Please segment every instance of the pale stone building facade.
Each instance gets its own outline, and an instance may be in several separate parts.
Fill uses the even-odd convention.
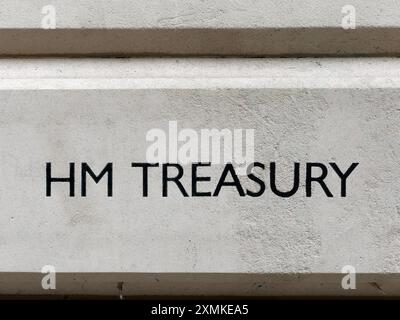
[[[395,0],[353,0],[349,1],[307,0],[290,1],[258,0],[164,0],[64,1],[30,0],[22,1],[0,0],[0,207],[0,295],[120,295],[313,296],[317,295],[352,296],[400,295],[400,246],[400,60],[400,3]],[[237,165],[247,165],[241,173]]]

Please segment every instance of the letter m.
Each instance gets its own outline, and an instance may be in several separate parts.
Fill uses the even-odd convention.
[[[107,186],[107,195],[108,197],[112,197],[113,193],[113,170],[112,163],[108,163],[100,173],[99,175],[96,175],[92,170],[87,163],[82,163],[81,174],[81,193],[82,197],[86,197],[87,173],[94,180],[96,184],[100,182],[100,181],[106,173],[108,175]]]

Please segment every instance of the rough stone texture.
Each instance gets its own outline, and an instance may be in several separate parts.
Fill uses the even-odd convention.
[[[308,0],[286,1],[262,0],[178,0],[113,0],[94,1],[88,0],[51,1],[43,0],[1,0],[0,25],[0,55],[100,55],[104,56],[161,55],[213,55],[268,56],[331,55],[399,55],[400,51],[399,37],[400,33],[400,5],[397,0],[381,0],[378,5],[375,0],[336,0]],[[356,30],[342,30],[343,6],[351,4],[356,8]],[[45,30],[41,28],[43,19],[42,6],[53,5],[56,10],[56,30]]]
[[[378,3],[371,0],[334,1],[322,0],[307,0],[285,1],[263,0],[195,0],[188,1],[182,0],[96,0],[71,0],[67,2],[60,0],[47,1],[43,0],[23,0],[19,1],[1,0],[2,6],[0,27],[10,29],[41,28],[42,6],[51,5],[56,7],[58,15],[57,20],[57,26],[64,29],[81,29],[86,28],[103,29],[182,28],[279,28],[339,27],[342,19],[342,7],[349,4],[358,9],[360,26],[367,27],[392,27],[399,24],[400,15],[398,2],[394,0],[383,0]]]
[[[0,60],[0,205],[2,209],[0,243],[1,293],[49,294],[37,287],[36,280],[42,266],[50,264],[66,275],[57,293],[113,294],[117,282],[127,282],[128,294],[166,294],[165,287],[133,285],[153,281],[159,273],[178,273],[175,294],[226,294],[234,287],[236,295],[296,294],[382,294],[395,295],[399,293],[400,219],[399,211],[400,173],[399,160],[400,152],[400,61],[396,59],[269,59],[246,60],[193,59],[73,60]],[[150,198],[141,197],[141,177],[138,170],[130,167],[132,161],[145,161],[147,131],[153,128],[167,128],[169,120],[177,120],[179,128],[255,129],[255,160],[265,163],[277,161],[281,186],[290,186],[292,162],[336,162],[344,167],[354,161],[361,163],[348,181],[348,196],[340,199],[338,178],[331,174],[326,181],[336,196],[328,199],[318,187],[312,198],[305,198],[303,184],[295,196],[287,199],[274,196],[268,188],[268,170],[265,171],[266,193],[258,198],[242,198],[228,188],[217,198],[184,198],[172,187],[168,199],[160,196],[160,171],[150,171]],[[45,162],[53,162],[55,174],[66,175],[68,162],[87,162],[98,170],[111,160],[115,167],[114,198],[106,198],[104,185],[90,186],[87,198],[68,198],[66,186],[54,186],[52,198],[45,198]],[[349,263],[363,276],[359,291],[340,290],[341,268]],[[213,283],[221,274],[230,285],[203,286],[196,291],[191,273]],[[213,189],[221,169],[214,166],[210,171],[213,181],[202,184]],[[26,281],[21,283],[8,273],[27,272]],[[188,187],[191,175],[188,171],[183,183]],[[101,279],[90,273],[107,273]],[[73,273],[80,273],[77,286]],[[314,280],[306,282],[308,275]]]

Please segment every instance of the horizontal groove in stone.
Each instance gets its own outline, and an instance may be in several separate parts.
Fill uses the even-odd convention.
[[[279,56],[361,56],[365,55],[380,56],[400,56],[400,27],[364,28],[358,28],[354,30],[344,30],[340,28],[327,27],[313,28],[231,28],[223,29],[201,28],[180,28],[166,29],[162,28],[128,29],[57,29],[53,30],[35,29],[0,29],[0,56],[90,56],[111,57],[148,56],[242,56],[246,57]]]
[[[151,273],[109,272],[87,273],[83,272],[67,273],[57,273],[57,285],[56,290],[43,290],[40,285],[44,274],[31,272],[0,272],[0,295],[49,295],[53,296],[64,295],[85,295],[118,297],[141,296],[149,295],[156,296],[225,296],[230,297],[297,296],[330,296],[355,297],[359,296],[382,297],[399,297],[400,283],[399,273],[388,273],[384,274],[372,273],[363,273],[357,274],[357,290],[342,290],[341,283],[344,275],[340,273]]]
[[[18,1],[12,0],[0,0],[0,56],[140,56],[290,56],[313,56],[386,55],[395,56],[400,54],[400,5],[398,0],[354,0],[350,3],[346,0],[308,0],[286,1],[264,0],[192,0],[118,0],[110,1],[72,0],[68,1],[58,0],[49,1],[41,0]],[[345,30],[342,25],[347,13],[349,4],[354,12],[355,29]]]

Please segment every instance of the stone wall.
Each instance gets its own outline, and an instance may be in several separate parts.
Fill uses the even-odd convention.
[[[0,295],[111,295],[322,296],[398,296],[400,291],[400,166],[400,61],[396,57],[400,52],[400,5],[396,0],[309,1],[143,1],[3,1],[0,16],[0,226]],[[225,155],[249,146],[253,171],[232,171],[226,161],[203,161],[202,130],[212,130],[227,134],[217,149]],[[167,156],[164,162],[149,160],[155,133],[166,133]],[[56,290],[45,290],[42,279],[55,270]],[[254,140],[235,139],[235,133],[254,133]],[[346,288],[346,276],[356,278],[356,289]],[[145,173],[138,164],[159,162]],[[352,164],[356,165],[346,179],[342,176]],[[234,143],[226,149],[226,137]],[[204,163],[195,170],[193,163]]]

